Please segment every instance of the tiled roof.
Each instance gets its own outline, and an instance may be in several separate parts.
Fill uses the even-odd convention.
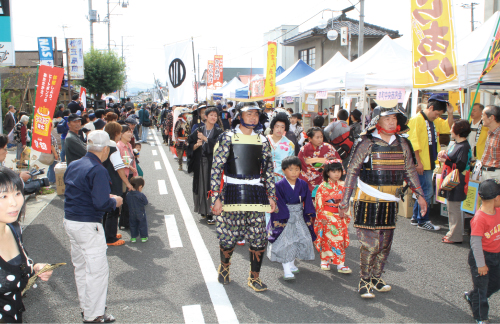
[[[323,29],[315,27],[285,40],[284,39],[283,45],[288,46],[292,45],[301,40],[316,36],[322,36],[327,34],[332,29],[340,33],[341,27],[349,27],[352,36],[359,36],[359,21],[354,19],[349,18],[344,15],[341,15],[330,19],[329,18],[327,27]],[[381,38],[387,35],[394,39],[402,36],[398,31],[385,28],[364,22],[364,36],[367,37]],[[332,25],[332,19],[333,21],[333,28]]]

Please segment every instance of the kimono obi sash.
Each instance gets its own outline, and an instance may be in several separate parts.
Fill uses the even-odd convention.
[[[260,178],[262,163],[262,143],[260,135],[245,135],[237,133],[231,137],[231,144],[228,158],[226,164],[226,169],[225,171],[226,175],[235,178],[247,178],[255,179]]]
[[[403,150],[398,138],[398,145],[392,146],[384,146],[374,143],[371,148],[371,151],[369,155],[369,161],[364,164],[359,176],[361,180],[368,185],[379,186],[402,186],[404,181],[405,161]]]

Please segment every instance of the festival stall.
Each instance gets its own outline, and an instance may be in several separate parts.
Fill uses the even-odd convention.
[[[235,95],[236,90],[245,86],[237,77],[234,77],[233,79],[229,81],[226,85],[219,89],[214,92],[213,95],[218,97],[225,98],[234,97]]]
[[[288,69],[279,75],[276,79],[276,84],[277,86],[289,83],[300,79],[314,72],[315,70],[300,59]]]

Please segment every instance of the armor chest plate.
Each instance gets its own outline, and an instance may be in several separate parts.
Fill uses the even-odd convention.
[[[226,166],[227,175],[240,178],[245,177],[256,178],[260,177],[262,153],[262,143],[260,135],[246,135],[236,134],[232,137],[232,141]]]
[[[362,181],[370,185],[403,185],[405,166],[405,160],[403,150],[398,141],[398,145],[386,146],[375,144],[372,145],[370,154],[369,155],[369,161],[363,165],[363,168],[360,175]]]

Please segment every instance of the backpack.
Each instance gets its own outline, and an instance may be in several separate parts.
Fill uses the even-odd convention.
[[[8,137],[8,142],[12,144],[16,144],[18,142],[16,141],[15,140],[14,135],[15,127],[9,132]]]
[[[67,122],[63,117],[63,120],[58,123],[57,128],[57,133],[59,134],[63,134],[67,132]]]
[[[348,158],[352,148],[355,141],[353,134],[352,129],[348,132],[345,132],[345,133],[331,140],[331,144],[336,150],[342,160],[344,160]]]

